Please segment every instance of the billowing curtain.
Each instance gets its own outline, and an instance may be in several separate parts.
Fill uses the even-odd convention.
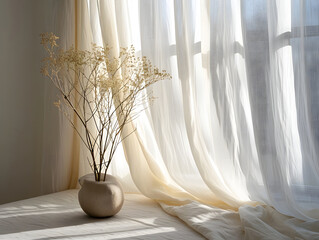
[[[147,89],[157,98],[132,124],[127,126],[124,131],[138,130],[124,141],[111,167],[112,174],[120,176],[127,191],[137,191],[159,202],[165,211],[180,218],[209,239],[289,239],[293,238],[310,239],[319,239],[319,162],[318,158],[319,140],[319,81],[319,2],[315,0],[204,0],[198,1],[184,0],[120,0],[79,0],[78,5],[78,41],[85,46],[92,41],[98,44],[113,46],[115,56],[120,46],[134,45],[138,54],[148,56],[154,65],[171,73],[173,79],[159,82]]]

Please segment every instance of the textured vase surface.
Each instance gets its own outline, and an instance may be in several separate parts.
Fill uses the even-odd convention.
[[[79,181],[81,188],[78,194],[78,199],[81,207],[86,214],[93,217],[109,217],[114,215],[119,212],[122,207],[124,200],[124,196],[122,188],[118,180],[113,176],[107,174],[105,181],[95,181],[94,174],[89,174],[80,178]],[[101,180],[105,176],[101,177]]]

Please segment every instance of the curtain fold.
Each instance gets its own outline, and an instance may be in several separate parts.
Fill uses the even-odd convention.
[[[79,173],[79,165],[85,165],[75,156],[79,156],[80,151],[79,147],[76,147],[76,138],[74,138],[74,132],[72,128],[64,117],[53,104],[57,99],[58,92],[49,80],[45,79],[45,86],[44,93],[45,97],[44,112],[44,126],[42,160],[43,158],[41,169],[41,184],[42,194],[45,194],[60,191],[75,187],[76,185],[75,181]],[[60,47],[65,48],[71,47],[75,41],[75,6],[73,1],[69,1],[59,2],[57,1],[53,3],[54,9],[53,19],[55,35],[60,36],[59,43]]]
[[[319,87],[317,66],[319,62],[319,27],[318,16],[319,4],[315,1],[291,0],[203,0],[199,1],[165,0],[81,1],[79,3],[81,24],[79,40],[84,46],[92,41],[100,45],[111,45],[116,55],[120,46],[124,47],[134,44],[138,54],[148,56],[154,65],[171,73],[173,79],[157,83],[148,89],[157,99],[131,124],[126,126],[124,132],[129,132],[136,127],[137,131],[124,141],[111,166],[112,174],[119,176],[128,191],[137,191],[160,202],[164,210],[179,217],[196,230],[209,238],[231,237],[236,232],[239,239],[274,238],[278,239],[303,238],[319,238],[319,163],[318,159],[319,135]],[[227,230],[227,223],[234,225],[234,230]],[[225,228],[220,232],[215,229],[221,226]],[[128,164],[123,161],[124,154]]]

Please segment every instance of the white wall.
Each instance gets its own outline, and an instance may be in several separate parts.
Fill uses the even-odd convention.
[[[40,195],[41,193],[41,167],[42,149],[44,106],[44,79],[40,74],[40,63],[43,52],[40,43],[39,33],[44,32],[51,32],[53,24],[53,0],[0,0],[0,204],[3,203]]]

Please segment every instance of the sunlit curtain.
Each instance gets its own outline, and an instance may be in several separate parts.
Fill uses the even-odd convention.
[[[195,229],[210,238],[236,235],[240,240],[244,233],[247,238],[291,239],[289,237],[311,238],[318,237],[319,225],[319,162],[318,158],[319,140],[319,69],[319,2],[315,0],[203,0],[199,1],[167,0],[88,1],[80,0],[78,4],[79,28],[79,41],[84,45],[93,41],[100,45],[113,45],[115,56],[119,47],[134,45],[139,55],[144,55],[150,58],[153,64],[170,72],[173,78],[157,83],[148,89],[157,98],[134,123],[126,127],[125,131],[130,131],[136,127],[137,131],[124,141],[111,169],[113,174],[121,177],[126,189],[137,191],[160,202],[166,211],[181,218]],[[172,201],[180,206],[171,206]]]

